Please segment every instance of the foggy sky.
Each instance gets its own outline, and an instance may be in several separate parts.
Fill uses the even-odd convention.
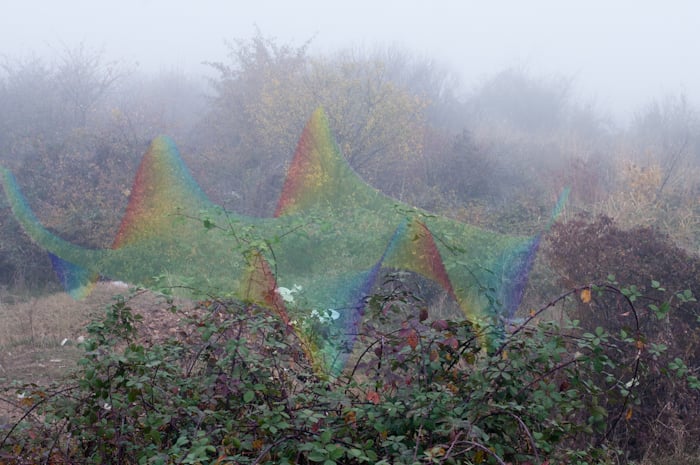
[[[415,0],[228,0],[116,0],[0,0],[0,54],[14,58],[33,54],[48,58],[81,43],[91,48],[103,50],[108,58],[149,71],[170,67],[203,74],[209,70],[201,62],[226,60],[226,41],[253,37],[256,25],[265,36],[276,37],[279,43],[300,45],[313,37],[311,51],[326,52],[348,47],[394,46],[435,58],[460,76],[466,89],[498,71],[515,65],[536,76],[572,76],[579,100],[594,102],[597,110],[617,117],[626,115],[652,99],[685,92],[693,103],[700,100],[700,5],[695,1],[603,0],[574,1],[556,0],[505,1]]]

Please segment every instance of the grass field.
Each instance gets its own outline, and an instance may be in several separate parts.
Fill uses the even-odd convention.
[[[66,292],[39,296],[15,293],[7,290],[0,292],[0,377],[6,381],[18,381],[39,383],[52,380],[72,367],[78,355],[77,341],[83,334],[83,330],[88,321],[111,301],[111,296],[118,290],[101,282],[90,297],[83,301],[74,301]]]
[[[40,384],[56,380],[71,370],[81,353],[78,344],[85,335],[85,327],[92,320],[100,316],[119,294],[126,295],[129,291],[125,286],[100,282],[86,299],[77,301],[64,292],[36,295],[17,293],[0,289],[0,384],[6,385],[15,381]],[[129,302],[137,312],[144,315],[143,330],[144,337],[156,337],[161,333],[177,330],[177,316],[168,311],[164,300],[149,292],[140,292]],[[188,306],[185,302],[178,302],[185,310]]]

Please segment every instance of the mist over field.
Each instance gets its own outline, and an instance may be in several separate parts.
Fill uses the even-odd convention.
[[[428,58],[460,78],[462,92],[468,92],[485,78],[509,67],[523,68],[536,76],[571,78],[575,96],[583,102],[592,102],[599,111],[625,123],[640,106],[668,94],[685,93],[697,102],[700,86],[700,72],[694,52],[698,39],[696,20],[699,8],[694,2],[681,0],[666,3],[625,1],[562,2],[547,0],[527,2],[395,1],[326,2],[307,0],[295,2],[273,1],[248,2],[211,0],[197,4],[188,1],[138,0],[99,2],[76,0],[65,2],[34,0],[22,2],[4,2],[0,19],[0,55],[15,57],[37,56],[53,60],[63,48],[83,43],[92,49],[103,50],[108,61],[116,60],[123,67],[151,71],[174,68],[195,76],[210,74],[202,62],[224,60],[227,52],[224,42],[252,36],[257,28],[266,36],[276,37],[281,43],[303,43],[311,39],[310,50],[318,54],[351,47],[365,48],[394,47]]]
[[[219,422],[206,431],[222,442],[187,448],[171,432],[197,415],[157,417],[145,436],[137,420],[144,411],[169,412],[170,406],[136,405],[144,392],[128,388],[122,405],[105,403],[85,412],[85,435],[92,434],[95,416],[133,421],[134,456],[155,452],[138,441],[173,442],[170,454],[184,460],[196,448],[203,463],[220,453],[220,463],[257,463],[295,456],[295,463],[370,463],[385,453],[415,462],[418,449],[428,463],[550,463],[575,463],[571,457],[586,457],[587,463],[654,465],[699,463],[697,450],[700,362],[700,124],[699,5],[690,1],[505,1],[239,1],[129,0],[119,1],[0,1],[0,174],[6,184],[11,171],[36,218],[54,235],[89,249],[109,249],[115,243],[142,157],[156,136],[171,136],[193,177],[210,199],[227,210],[252,217],[273,217],[302,130],[315,109],[322,107],[342,155],[365,183],[401,202],[506,239],[542,236],[520,308],[508,327],[526,322],[514,332],[517,349],[484,355],[470,326],[447,324],[458,307],[449,294],[422,276],[392,269],[370,299],[378,318],[369,325],[362,376],[375,381],[337,390],[355,397],[327,402],[354,408],[335,417],[329,409],[316,418],[316,394],[337,392],[324,386],[309,396],[311,417],[262,417],[248,436],[220,437]],[[148,318],[131,327],[131,307],[110,306],[124,312],[86,335],[86,323],[128,285],[101,280],[88,300],[73,304],[61,287],[48,256],[21,228],[0,188],[0,379],[42,382],[58,377],[83,353],[78,346],[94,335],[108,347],[101,356],[136,340],[151,348],[177,334],[173,350],[192,350],[192,372],[183,377],[179,365],[165,363],[161,380],[130,358],[146,383],[165,383],[168,401],[191,387],[171,388],[172,379],[206,384],[217,357],[231,346],[202,350],[211,334],[232,334],[209,317],[233,312],[240,334],[259,334],[245,325],[260,324],[262,339],[250,338],[252,359],[230,366],[264,366],[264,383],[248,386],[251,373],[212,387],[212,406],[226,397],[244,401],[235,414],[247,421],[257,400],[295,406],[291,399],[318,380],[307,348],[287,339],[279,361],[266,336],[287,333],[255,312],[227,298],[176,303],[198,329],[176,330],[179,318],[156,294],[139,292],[129,305]],[[365,412],[391,398],[397,405],[427,398],[422,413]],[[275,247],[275,237],[253,241],[230,227],[231,251],[251,252],[247,242]],[[0,432],[7,430],[10,407],[32,406],[18,390],[0,411]],[[475,417],[446,401],[441,411],[433,403],[461,397],[487,412]],[[339,250],[325,258],[339,275],[353,255]],[[86,364],[111,373],[125,361],[96,358]],[[336,444],[317,430],[336,420],[326,431],[348,433]],[[326,231],[311,221],[291,232]],[[362,227],[334,217],[335,223],[369,235]],[[462,247],[447,231],[435,240]],[[495,377],[482,384],[470,376],[482,371]],[[559,197],[571,189],[562,210],[552,214]],[[434,415],[432,429],[412,421]],[[42,424],[42,433],[73,430]],[[396,425],[375,420],[386,416],[407,421]],[[103,443],[102,429],[84,445]],[[214,354],[206,368],[198,357],[204,352]],[[166,270],[157,283],[173,287]],[[292,428],[277,442],[280,423]],[[295,379],[289,366],[309,372]],[[229,270],[210,270],[225,281]],[[16,446],[2,441],[0,455]],[[289,383],[280,394],[277,375]],[[201,234],[215,228],[206,218]],[[502,304],[488,295],[490,310]],[[236,458],[221,459],[238,446]],[[448,462],[452,449],[463,455]],[[78,450],[64,447],[66,458]]]

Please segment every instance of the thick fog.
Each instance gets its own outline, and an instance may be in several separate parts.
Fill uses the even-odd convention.
[[[563,76],[573,80],[576,97],[623,121],[640,105],[660,95],[685,93],[694,102],[700,94],[700,71],[696,52],[700,37],[697,21],[700,16],[700,7],[693,1],[609,1],[564,2],[553,0],[491,2],[394,0],[333,2],[316,0],[245,2],[241,1],[125,0],[117,2],[28,0],[20,2],[4,0],[0,17],[0,55],[15,57],[33,54],[46,58],[56,54],[59,49],[80,44],[103,50],[106,55],[120,63],[146,70],[176,68],[206,75],[210,70],[200,63],[226,59],[225,41],[251,37],[258,27],[263,35],[277,38],[282,43],[302,44],[311,38],[311,51],[324,52],[350,47],[394,46],[431,57],[459,75],[465,91],[486,77],[513,65],[540,76]]]
[[[414,460],[448,463],[537,463],[700,464],[696,438],[700,423],[700,361],[700,2],[632,0],[0,0],[0,419],[2,463],[155,463],[159,461],[216,463],[349,463]],[[67,301],[64,291],[91,301]]]

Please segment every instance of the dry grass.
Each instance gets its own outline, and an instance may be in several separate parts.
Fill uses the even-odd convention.
[[[698,187],[691,183],[670,183],[667,187],[663,185],[664,172],[660,165],[640,166],[629,160],[619,161],[619,177],[618,188],[605,199],[592,206],[592,211],[610,216],[622,227],[627,229],[639,226],[653,226],[659,228],[670,236],[674,242],[692,253],[700,252],[700,218],[698,214]],[[700,170],[694,168],[686,170],[691,179],[697,179],[700,174]]]
[[[4,383],[15,381],[41,383],[56,380],[73,368],[81,353],[77,345],[81,336],[86,336],[85,327],[93,319],[101,315],[118,294],[127,294],[129,290],[109,283],[98,283],[93,292],[85,300],[77,301],[62,292],[39,296],[24,295],[5,290],[0,291],[0,380]],[[146,332],[152,335],[160,333],[163,326],[176,327],[178,316],[172,314],[166,310],[167,306],[162,299],[149,292],[142,292],[130,303],[137,313],[154,317],[145,319]]]
[[[679,454],[674,454],[663,457],[649,458],[639,462],[639,465],[700,465],[700,456],[695,455]]]

